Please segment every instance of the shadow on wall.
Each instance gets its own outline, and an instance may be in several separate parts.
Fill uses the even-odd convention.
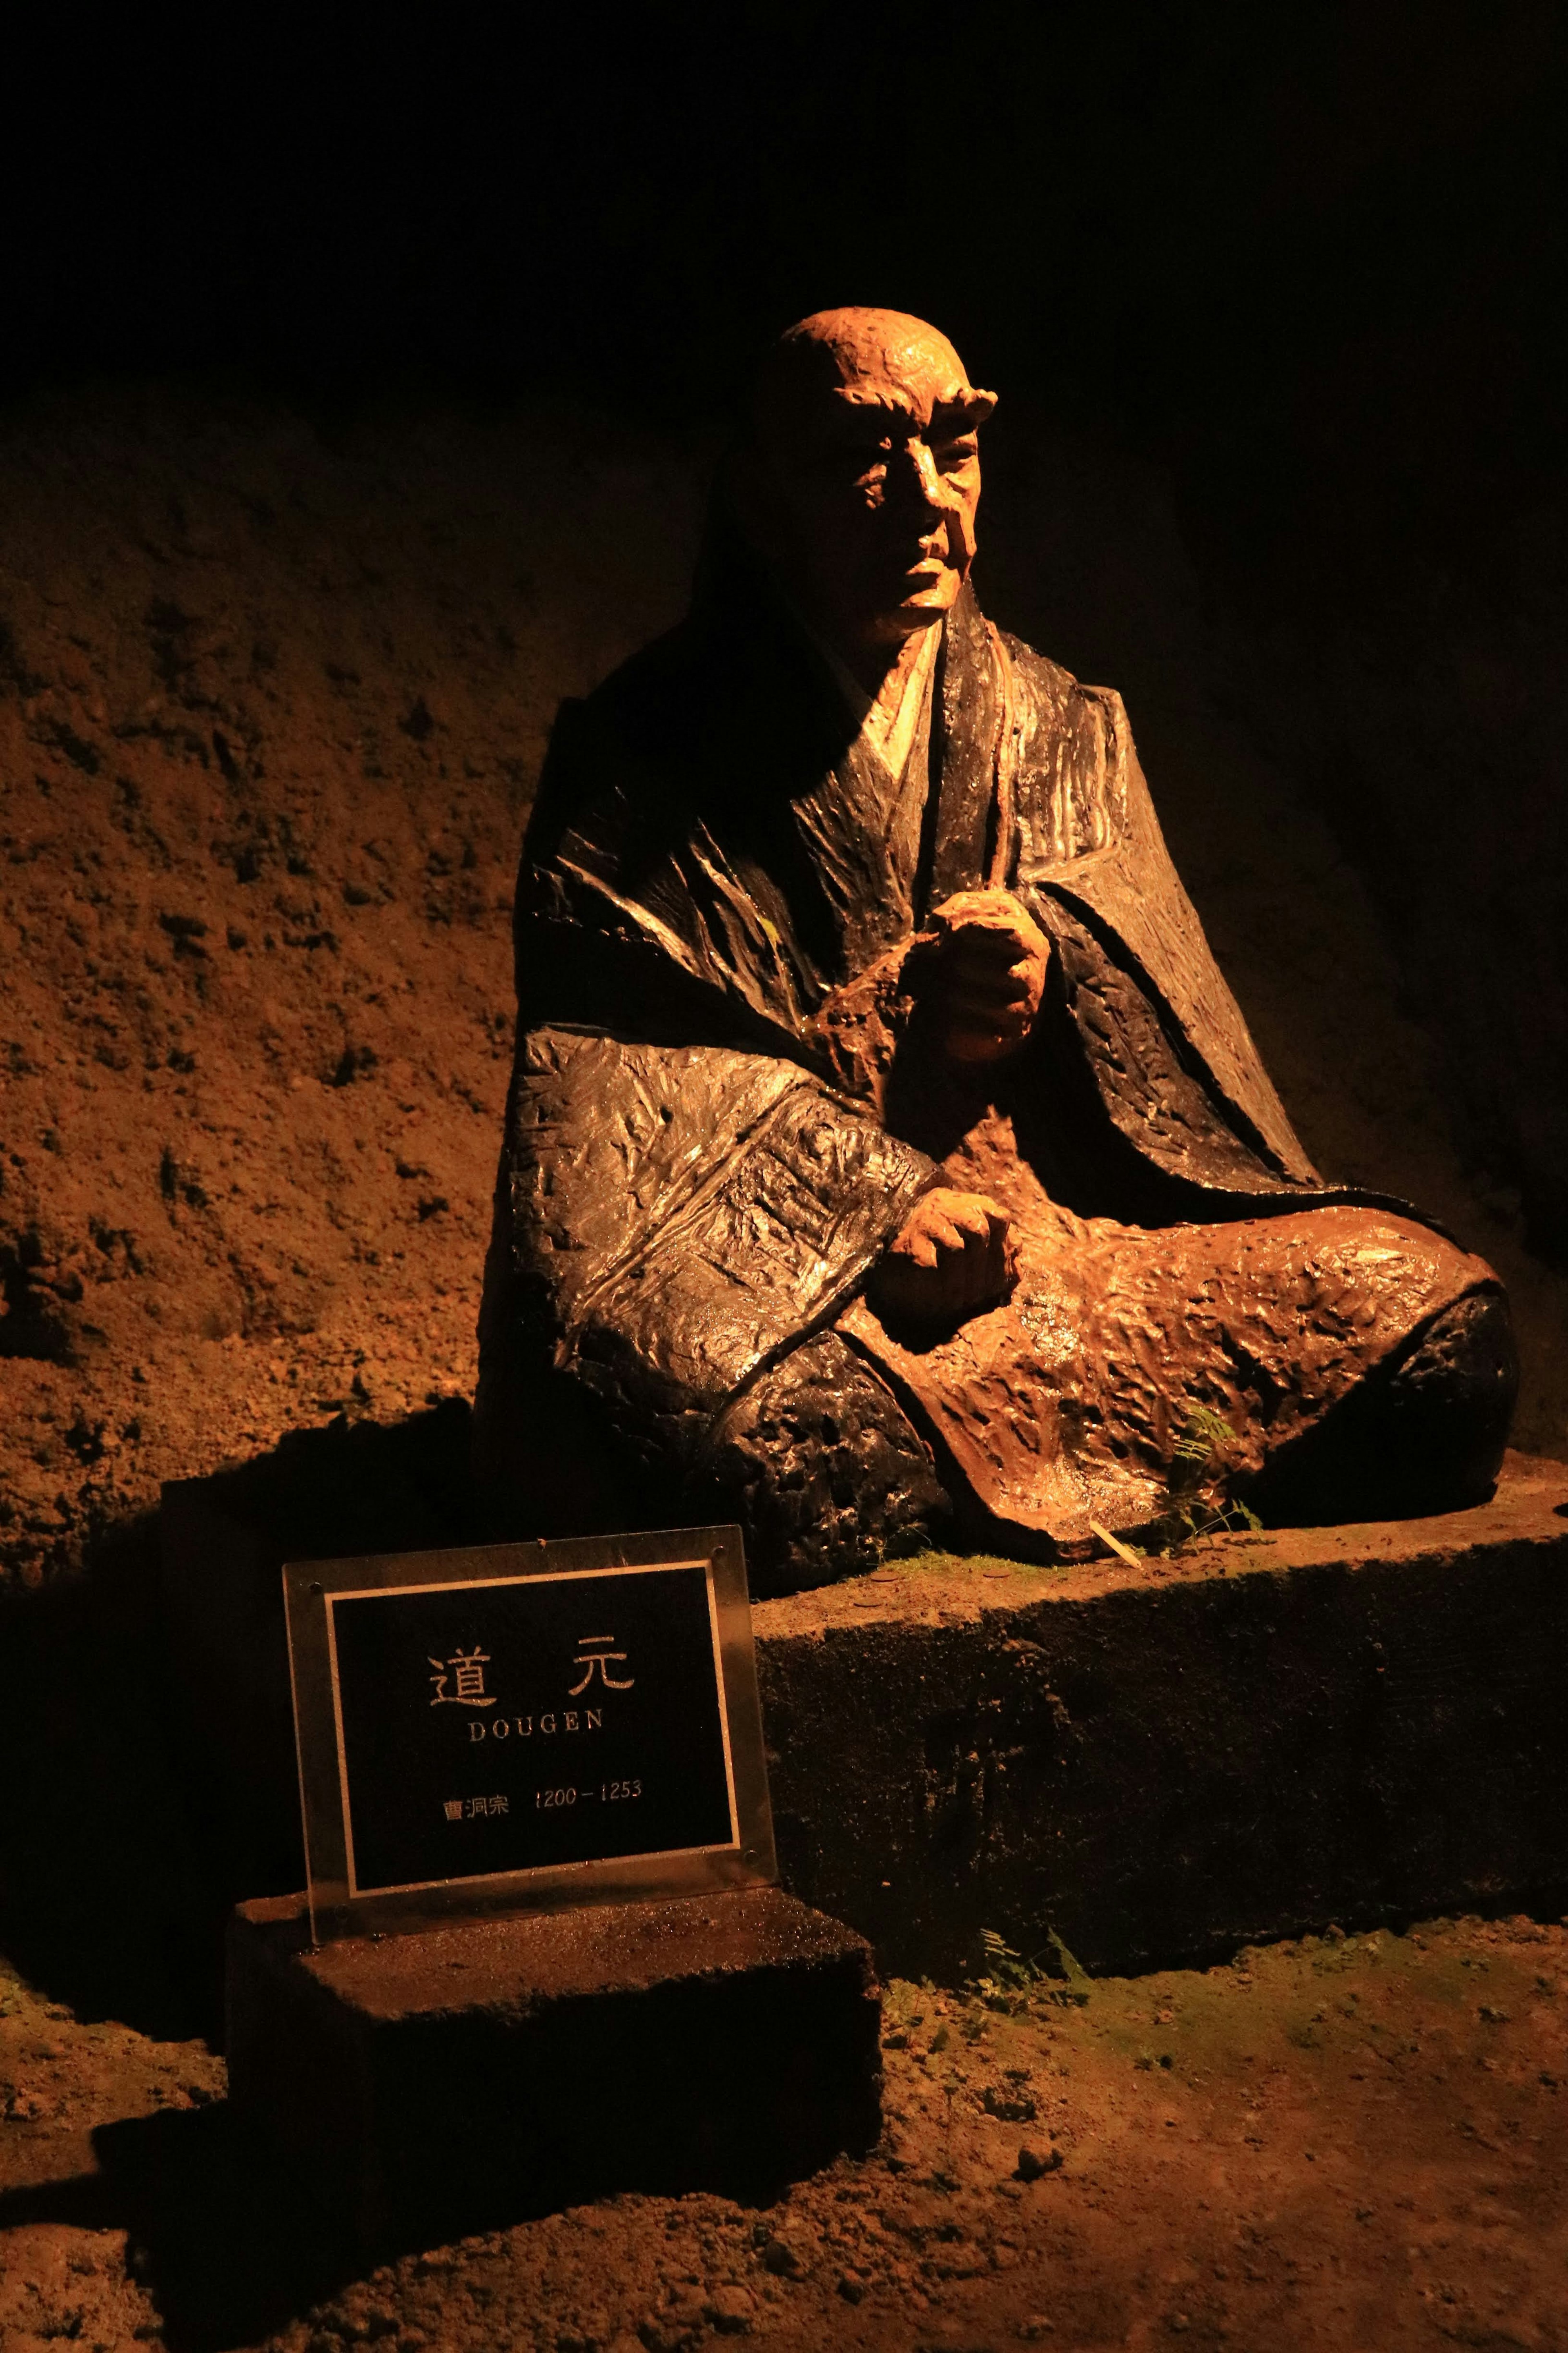
[[[1530,1205],[1500,1178],[1512,1149],[1502,1096],[1525,1106],[1543,1138],[1563,1101],[1558,1060],[1568,998],[1546,970],[1563,954],[1561,813],[1546,793],[1549,689],[1561,690],[1539,655],[1550,634],[1540,614],[1533,644],[1465,667],[1466,697],[1441,672],[1452,634],[1363,602],[1357,648],[1281,640],[1265,594],[1214,556],[1215,518],[1180,510],[1171,478],[1114,447],[1068,436],[1009,396],[990,427],[977,585],[988,613],[1085,679],[1121,689],[1173,859],[1298,1131],[1326,1176],[1406,1197],[1494,1265],[1510,1290],[1524,1367],[1514,1445],[1568,1459],[1568,1279],[1532,1248]],[[1531,687],[1529,746],[1503,724],[1498,705],[1510,674]],[[1313,580],[1321,631],[1350,629],[1331,577]],[[1495,823],[1477,807],[1507,762],[1515,764],[1498,806],[1521,818]],[[1532,1039],[1533,1075],[1525,1072],[1519,1039]],[[1289,505],[1278,487],[1268,497],[1284,519]]]
[[[258,2343],[342,2285],[357,2269],[353,2258],[332,2242],[321,2217],[283,2168],[261,2155],[225,2104],[130,2118],[98,2128],[91,2136],[95,2171],[0,2193],[0,2233],[45,2223],[93,2232],[124,2231],[133,2275],[157,2300],[161,2341],[173,2353],[218,2353],[218,2348]]]
[[[0,1614],[0,1651],[5,1659],[5,1705],[0,1712],[0,1779],[5,1789],[6,1831],[0,1873],[0,1943],[29,1980],[86,2016],[120,2018],[162,2038],[186,2037],[213,2024],[211,1981],[216,1923],[204,1915],[193,1835],[175,1790],[166,1741],[168,1690],[160,1655],[156,1516],[144,1513],[105,1541],[86,1575],[6,1603]]]
[[[164,1515],[148,1513],[102,1540],[81,1576],[8,1601],[0,1616],[8,1697],[0,1716],[0,1784],[6,1791],[7,1831],[0,1887],[0,1947],[30,1981],[84,2017],[114,2017],[160,2038],[221,2037],[222,1929],[233,1901],[304,1884],[279,1564],[287,1559],[427,1548],[472,1539],[466,1499],[469,1409],[458,1401],[391,1425],[337,1423],[288,1434],[276,1449],[236,1469],[168,1489]]]

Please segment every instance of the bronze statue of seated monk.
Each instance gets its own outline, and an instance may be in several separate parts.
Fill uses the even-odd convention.
[[[477,1461],[503,1526],[540,1534],[739,1517],[759,1592],[828,1579],[932,1542],[1060,1558],[1160,1522],[1184,1432],[1227,1428],[1206,1475],[1270,1521],[1389,1517],[1482,1500],[1500,1467],[1517,1377],[1506,1300],[1494,1272],[1402,1202],[1321,1183],[1294,1134],[1167,855],[1118,695],[1084,684],[984,618],[971,587],[982,422],[993,406],[942,334],[903,314],[847,309],[806,319],[774,347],[722,483],[688,619],[559,716],[525,843],[515,914],[520,1027],[481,1324]]]

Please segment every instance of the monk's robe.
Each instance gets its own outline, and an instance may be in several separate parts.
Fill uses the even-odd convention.
[[[507,1527],[542,1535],[738,1515],[748,1529],[755,1589],[820,1580],[952,1535],[1047,1558],[1147,1525],[1165,1508],[1173,1447],[1196,1406],[1223,1417],[1235,1435],[1215,1472],[1255,1488],[1464,1302],[1495,1324],[1503,1312],[1494,1274],[1404,1203],[1322,1183],[1295,1135],[1167,854],[1121,702],[989,627],[968,589],[931,638],[899,711],[875,713],[735,545],[710,564],[688,620],[559,715],[523,849],[514,922],[520,1021],[481,1323],[478,1465]],[[1046,1001],[1024,1048],[989,1071],[950,1065],[920,982],[935,950],[927,918],[952,893],[986,886],[1012,889],[1052,943]],[[865,1297],[868,1271],[933,1184],[988,1193],[1012,1216],[1018,1281],[1005,1302],[945,1330],[892,1328]],[[1494,1345],[1483,1385],[1481,1453],[1500,1460],[1509,1374]]]

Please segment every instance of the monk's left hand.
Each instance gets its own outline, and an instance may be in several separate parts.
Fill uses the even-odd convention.
[[[973,1065],[998,1062],[1016,1051],[1029,1034],[1043,999],[1051,944],[1016,895],[999,889],[956,893],[935,911],[931,922],[938,938],[930,989],[939,1005],[944,1050],[952,1060]]]
[[[988,1196],[938,1187],[918,1198],[900,1231],[874,1269],[868,1289],[871,1304],[880,1314],[915,1322],[953,1322],[994,1304],[1010,1292],[1016,1271],[1016,1249],[1007,1214]]]

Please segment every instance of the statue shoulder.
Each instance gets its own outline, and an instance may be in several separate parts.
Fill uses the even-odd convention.
[[[1001,632],[1016,679],[1018,757],[1015,789],[1021,877],[1029,877],[1110,847],[1126,832],[1131,743],[1125,708],[1117,690],[1081,682],[1074,674],[1009,632]]]
[[[609,856],[627,833],[652,819],[665,798],[657,783],[679,773],[687,762],[696,664],[684,626],[640,649],[584,696],[564,698],[556,710],[527,828],[524,861],[547,862],[558,853],[565,836],[584,831]]]
[[[1058,726],[1121,736],[1128,727],[1121,694],[1114,688],[1083,682],[1067,669],[1009,631],[1002,630],[1001,635],[1018,679],[1042,716],[1054,715]]]
[[[617,744],[626,754],[654,762],[679,752],[689,729],[695,687],[705,666],[705,652],[689,621],[682,622],[633,653],[584,697],[563,704],[562,711],[577,712],[571,723],[584,743]]]

